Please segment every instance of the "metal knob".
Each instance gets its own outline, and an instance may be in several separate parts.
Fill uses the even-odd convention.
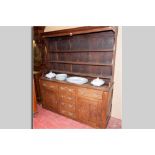
[[[73,98],[69,97],[67,98],[70,100]]]
[[[73,90],[69,89],[70,92]]]
[[[68,115],[71,116],[74,114],[69,112]]]
[[[47,86],[44,82],[43,86]]]
[[[64,102],[60,103],[63,105],[64,105]]]
[[[72,109],[73,105],[68,105],[70,109],[71,107]]]

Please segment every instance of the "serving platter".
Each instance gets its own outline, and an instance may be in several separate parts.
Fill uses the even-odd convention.
[[[71,77],[67,78],[67,81],[71,83],[78,84],[84,84],[88,82],[88,79],[82,77],[78,77],[74,76],[75,77]]]

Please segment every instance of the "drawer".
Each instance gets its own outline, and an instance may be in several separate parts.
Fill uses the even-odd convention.
[[[58,84],[52,82],[48,82],[44,81],[44,83],[43,81],[41,85],[46,88],[53,90],[56,90],[57,92],[58,88]]]
[[[98,100],[102,99],[102,91],[90,89],[84,88],[79,88],[78,91],[78,96],[82,96],[90,98],[100,99]]]
[[[60,113],[71,118],[75,118],[75,113],[67,111],[63,109],[60,109]]]
[[[51,104],[53,105],[44,104],[43,102],[42,107],[46,109],[54,112],[58,112],[58,108],[56,104],[55,105]]]
[[[71,96],[69,95],[74,95],[75,96],[76,89],[70,86],[63,85],[65,86],[60,86],[60,93],[65,94]]]
[[[60,102],[60,108],[67,111],[71,112],[75,112],[75,104],[73,103]]]
[[[76,99],[75,96],[70,96],[72,95],[69,96],[65,94],[61,95],[63,94],[60,94],[60,101],[70,103],[74,104],[73,103],[75,104]]]

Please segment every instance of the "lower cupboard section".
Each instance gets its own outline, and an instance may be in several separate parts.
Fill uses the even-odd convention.
[[[111,97],[108,92],[104,93],[104,91],[87,88],[81,88],[81,86],[73,86],[56,82],[46,82],[46,86],[43,79],[42,81],[41,79],[41,87],[43,99],[42,106],[47,109],[65,116],[75,120],[86,124],[91,126],[95,128],[106,128],[107,123],[109,115],[109,111],[111,104],[109,101],[112,101],[107,97]]]

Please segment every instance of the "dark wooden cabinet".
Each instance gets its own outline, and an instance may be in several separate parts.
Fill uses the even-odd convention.
[[[112,100],[114,71],[115,61],[116,48],[117,32],[117,27],[104,26],[100,26],[96,27],[86,26],[88,27],[82,27],[71,29],[43,33],[42,36],[44,38],[46,46],[45,51],[44,73],[40,81],[43,99],[43,107],[60,114],[76,120],[87,124],[96,128],[106,128],[109,119],[111,114]],[[87,84],[79,85],[69,83],[65,81],[59,81],[55,79],[48,80],[50,79],[45,78],[45,74],[50,71],[57,73],[65,73],[69,76],[80,76],[85,77],[89,80]],[[100,87],[91,86],[90,81],[97,77],[99,77],[105,81],[104,85]]]

